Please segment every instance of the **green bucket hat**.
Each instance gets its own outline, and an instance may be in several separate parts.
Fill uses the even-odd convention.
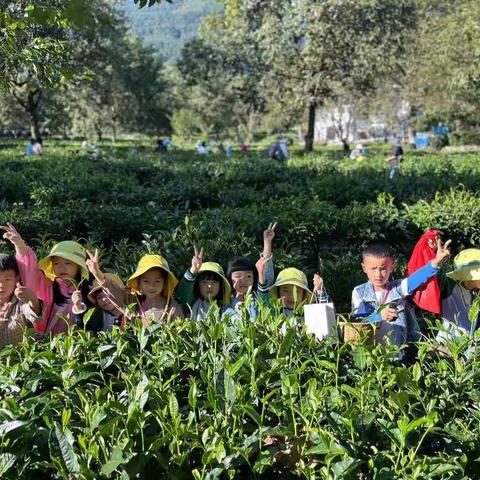
[[[222,304],[225,306],[229,305],[231,301],[231,287],[226,277],[223,269],[219,263],[213,262],[203,262],[197,274],[204,272],[211,272],[217,274],[222,279],[224,288],[223,287],[224,292],[223,295]]]
[[[269,289],[273,298],[278,298],[277,288],[284,285],[293,285],[304,290],[306,294],[303,301],[308,303],[312,300],[313,293],[308,286],[308,281],[306,275],[301,271],[295,268],[287,268],[281,271],[280,271],[274,284]]]
[[[454,259],[454,270],[445,274],[450,278],[459,282],[474,280],[480,280],[480,249],[471,248],[461,251]]]
[[[53,281],[55,280],[56,276],[53,270],[52,257],[59,257],[74,263],[80,267],[81,271],[81,278],[85,280],[89,280],[89,272],[86,263],[86,251],[79,243],[72,241],[63,241],[55,244],[48,256],[39,261],[38,266],[45,274],[47,278]]]

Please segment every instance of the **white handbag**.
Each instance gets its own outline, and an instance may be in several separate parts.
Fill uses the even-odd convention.
[[[317,303],[313,304],[308,304],[304,306],[304,315],[307,332],[315,335],[319,340],[329,337],[338,338],[337,325],[334,304],[332,303]]]

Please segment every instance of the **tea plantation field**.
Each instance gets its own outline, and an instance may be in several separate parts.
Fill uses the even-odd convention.
[[[24,157],[22,145],[6,143],[0,153],[2,173],[0,184],[0,223],[13,222],[41,255],[56,241],[73,238],[103,248],[103,264],[117,271],[124,277],[132,271],[137,258],[147,250],[163,252],[179,276],[190,264],[193,244],[205,246],[206,256],[223,264],[236,255],[257,255],[261,248],[262,230],[273,220],[279,222],[274,246],[276,267],[296,266],[309,274],[321,271],[336,303],[347,310],[351,290],[362,278],[358,266],[358,253],[366,241],[383,237],[397,248],[401,260],[406,257],[423,229],[435,227],[454,240],[454,252],[464,246],[480,244],[480,197],[477,189],[480,177],[479,154],[408,154],[395,181],[389,180],[385,153],[374,155],[365,163],[336,160],[335,152],[327,151],[307,156],[297,155],[285,166],[254,153],[229,159],[214,155],[202,159],[191,152],[176,152],[166,156],[152,155],[131,155],[129,146],[105,147],[99,160],[75,153],[78,147],[70,144],[47,145],[46,154],[41,157]]]
[[[397,361],[395,347],[337,345],[318,341],[276,315],[263,311],[254,323],[244,320],[227,325],[217,321],[214,314],[205,322],[178,321],[146,331],[139,324],[95,338],[82,331],[0,350],[0,478],[24,479],[256,479],[479,479],[480,473],[480,352],[476,340],[451,342],[448,358],[431,352],[436,343],[428,335],[418,346],[417,360],[407,365]],[[397,177],[389,181],[385,152],[372,153],[368,161],[358,163],[339,159],[334,152],[325,150],[308,156],[298,153],[284,166],[255,153],[230,159],[213,155],[203,159],[190,152],[178,151],[165,156],[131,154],[129,146],[104,147],[98,159],[76,152],[78,147],[69,143],[48,144],[42,157],[24,157],[22,144],[4,142],[0,151],[0,223],[12,222],[41,256],[58,240],[73,239],[102,249],[102,264],[126,278],[139,257],[147,251],[163,253],[179,277],[190,264],[194,244],[203,246],[208,258],[224,264],[235,255],[259,255],[263,229],[272,221],[279,222],[273,250],[276,269],[294,265],[309,274],[320,271],[340,313],[348,311],[351,288],[363,280],[358,255],[363,243],[381,237],[395,245],[399,254],[398,276],[417,237],[428,227],[435,227],[454,240],[453,254],[464,246],[480,245],[479,154],[408,154]]]

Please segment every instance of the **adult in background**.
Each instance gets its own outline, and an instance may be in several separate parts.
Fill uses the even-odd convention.
[[[351,150],[348,142],[346,138],[342,138],[341,140],[343,148],[343,156],[349,159]]]
[[[404,153],[401,140],[398,136],[394,138],[393,145],[393,151],[392,155],[396,158],[398,163],[401,161]]]
[[[35,143],[36,143],[35,139],[32,138],[26,148],[25,153],[29,156],[34,155],[34,148],[33,148]]]
[[[393,155],[385,159],[388,161],[390,170],[389,173],[389,179],[393,179],[396,174],[398,170],[399,164],[399,158],[401,158],[402,157],[397,157]]]
[[[277,141],[270,145],[268,152],[268,156],[272,159],[278,161],[289,160],[290,156],[287,146],[291,144],[289,140],[283,139]]]
[[[352,160],[360,160],[364,159],[363,155],[363,151],[364,149],[362,144],[358,144],[354,147],[356,148],[350,152],[350,154],[349,158]]]
[[[43,141],[41,137],[39,137],[33,146],[33,154],[36,155],[41,155],[43,152]]]
[[[88,137],[85,137],[81,144],[81,148],[84,150],[93,150],[94,148],[94,146]]]
[[[154,153],[158,153],[163,154],[161,153],[166,153],[167,150],[166,147],[165,147],[162,139],[157,139],[156,141],[156,145],[154,148]]]
[[[168,152],[171,146],[173,149],[173,143],[171,139],[169,138],[167,138],[162,141],[164,142],[162,142],[166,152]]]
[[[199,140],[196,145],[196,150],[198,155],[208,155],[208,148],[205,141],[201,141]]]

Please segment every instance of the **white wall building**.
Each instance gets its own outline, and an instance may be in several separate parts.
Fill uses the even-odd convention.
[[[353,105],[343,105],[339,107],[321,107],[317,109],[316,114],[314,137],[315,142],[340,143],[342,138],[346,138],[349,142],[353,142],[357,140],[383,140],[393,136],[399,136],[407,140],[410,135],[410,128],[409,121],[410,107],[408,103],[402,102],[397,106],[396,111],[389,115],[390,119],[385,115],[380,114],[367,116],[358,114]],[[396,124],[394,128],[390,126]]]

